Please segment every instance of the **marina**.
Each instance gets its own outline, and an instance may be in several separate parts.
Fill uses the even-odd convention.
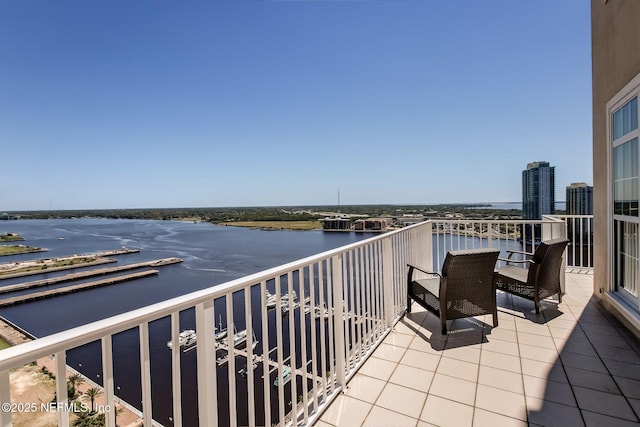
[[[167,265],[182,262],[181,258],[166,258],[157,260],[143,262],[108,268],[96,269],[49,278],[0,287],[0,294],[39,287],[52,285],[80,279],[110,274],[146,267]]]
[[[0,301],[0,307],[8,306],[61,295],[78,292],[85,290],[105,286],[159,274],[158,270],[148,270],[141,272],[128,274],[91,282],[54,289],[46,291],[37,292],[19,296],[4,299]]]

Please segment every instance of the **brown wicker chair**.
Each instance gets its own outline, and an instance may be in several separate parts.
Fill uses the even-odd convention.
[[[507,251],[508,255],[506,261],[507,265],[497,270],[494,277],[497,289],[534,301],[536,314],[540,313],[540,301],[544,299],[557,294],[560,303],[562,299],[560,281],[560,273],[563,266],[562,255],[569,241],[565,239],[554,239],[541,242],[530,259],[516,260],[511,259],[512,253],[525,253],[516,251]],[[510,265],[514,263],[526,264],[528,268]]]
[[[428,272],[412,265],[408,265],[409,269],[407,282],[408,286],[407,313],[411,312],[412,301],[416,301],[421,306],[439,316],[443,335],[447,335],[447,326],[446,321],[458,318],[471,317],[486,314],[492,314],[494,327],[498,326],[495,283],[492,279],[499,251],[491,248],[451,251],[447,253],[441,274]],[[413,279],[415,270],[430,274],[431,278]]]

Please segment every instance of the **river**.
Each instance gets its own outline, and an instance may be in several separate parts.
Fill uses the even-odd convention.
[[[19,255],[0,258],[0,263],[91,253],[124,247],[140,249],[140,253],[116,256],[117,266],[160,258],[181,257],[184,263],[160,267],[159,275],[105,287],[17,305],[0,309],[0,314],[37,337],[41,337],[188,293],[220,284],[227,281],[366,238],[372,235],[351,233],[328,233],[320,231],[270,231],[175,221],[125,220],[84,218],[52,220],[19,220],[0,223],[0,233],[18,233],[25,239],[24,244],[49,249],[44,253]],[[170,352],[166,349],[168,318],[150,324],[150,344],[152,359],[153,419],[170,426],[171,407]],[[132,330],[114,336],[114,378],[117,396],[140,408],[138,333]],[[183,425],[195,425],[197,413],[195,389],[195,351],[183,354]],[[68,364],[100,384],[101,367],[99,342],[68,352]],[[67,271],[0,281],[0,286],[65,274]],[[193,326],[193,313],[183,313],[181,319],[182,329]]]

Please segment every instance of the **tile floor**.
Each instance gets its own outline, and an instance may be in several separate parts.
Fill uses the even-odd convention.
[[[640,342],[592,298],[592,274],[567,274],[567,293],[561,305],[552,300],[545,302],[543,313],[536,315],[531,302],[505,294],[499,294],[499,328],[493,328],[489,316],[454,321],[448,336],[441,336],[438,318],[413,304],[414,312],[404,317],[350,382],[345,393],[339,396],[316,423],[317,427],[336,426],[456,426],[638,426],[640,422]]]

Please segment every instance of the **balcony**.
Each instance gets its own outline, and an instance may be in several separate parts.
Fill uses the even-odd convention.
[[[126,400],[146,425],[350,425],[367,424],[393,416],[396,424],[465,424],[486,424],[493,418],[512,423],[546,424],[548,419],[580,420],[576,426],[613,415],[618,422],[637,421],[640,377],[637,342],[592,300],[589,218],[578,218],[579,226],[568,226],[576,218],[546,218],[541,221],[429,221],[238,279],[227,283],[0,351],[0,400],[10,402],[10,370],[51,355],[52,373],[66,372],[66,357],[80,347],[93,347],[106,407]],[[532,250],[540,240],[565,236],[571,229],[574,243],[567,251],[566,296],[560,306],[550,302],[540,316],[531,315],[532,303],[500,294],[500,327],[492,328],[480,318],[453,323],[449,337],[440,336],[434,316],[421,311],[405,316],[406,264],[419,262],[424,268],[439,268],[448,249],[471,247]],[[58,406],[69,406],[64,375],[56,376]],[[196,346],[180,346],[180,331],[194,329]],[[137,389],[128,398],[119,388],[124,373]],[[58,411],[58,426],[70,425],[69,412]],[[0,425],[12,425],[11,413],[0,413]],[[246,340],[232,345],[231,337],[246,330]],[[116,425],[115,411],[106,411],[106,425]],[[225,328],[228,338],[215,337]]]
[[[439,319],[431,313],[415,311],[399,320],[392,331],[348,384],[345,390],[319,419],[315,426],[371,426],[380,425],[409,426],[518,426],[537,425],[592,426],[637,425],[640,412],[640,342],[593,299],[592,274],[568,273],[566,277],[566,294],[561,304],[546,301],[545,308],[537,317],[531,302],[504,294],[499,295],[499,328],[491,328],[491,317],[455,320],[447,337],[440,335]]]

